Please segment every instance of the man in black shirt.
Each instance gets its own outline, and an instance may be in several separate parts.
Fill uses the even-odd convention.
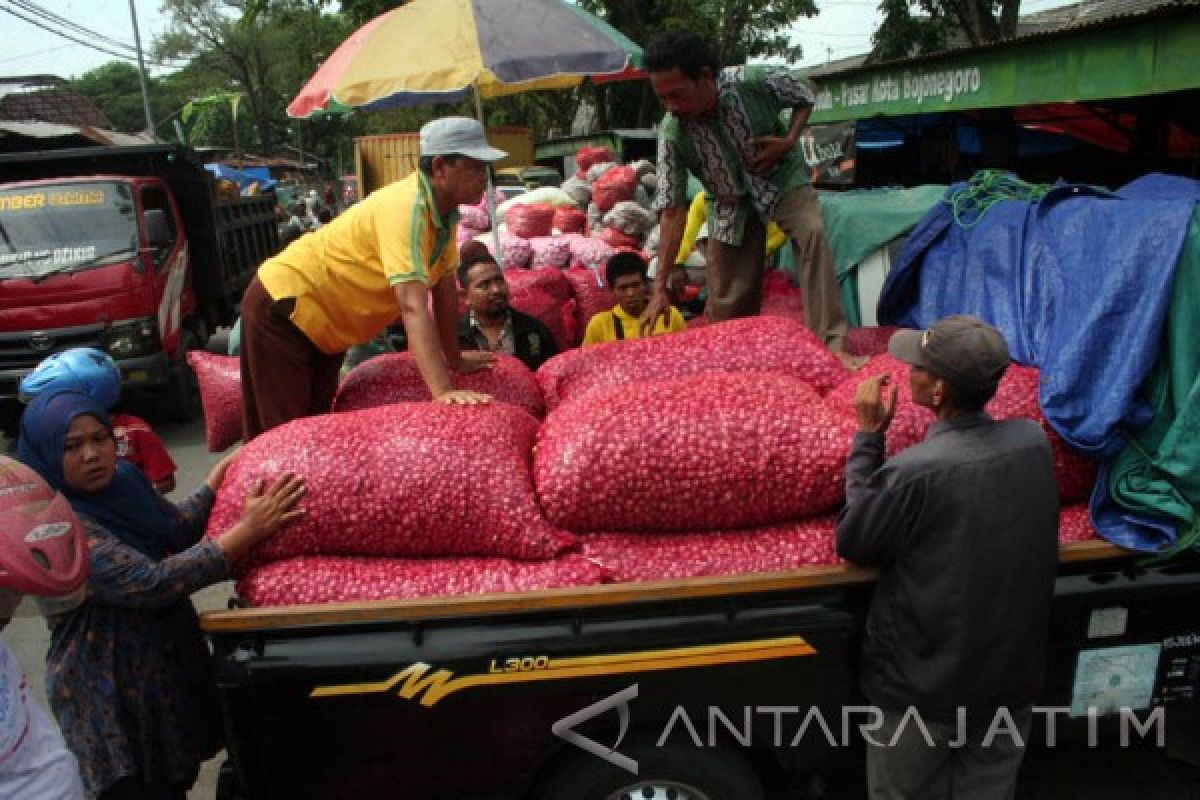
[[[866,626],[862,663],[862,691],[883,713],[883,723],[868,739],[867,769],[871,800],[886,798],[998,800],[1012,798],[1035,700],[1043,679],[1049,619],[1057,564],[1057,494],[1049,445],[1040,427],[1030,419],[995,421],[984,411],[1009,363],[1008,347],[998,330],[970,316],[941,319],[926,331],[900,331],[891,339],[888,350],[911,366],[910,385],[914,402],[934,410],[938,419],[922,442],[884,462],[884,437],[895,407],[895,388],[885,395],[886,375],[861,383],[855,400],[859,427],[847,465],[846,504],[837,527],[838,554],[852,562],[881,568]]]
[[[502,271],[484,245],[477,242],[468,242],[462,247],[457,276],[467,310],[459,320],[459,346],[465,350],[480,350],[513,355],[534,371],[559,351],[547,327],[540,320],[511,308],[508,287]]]

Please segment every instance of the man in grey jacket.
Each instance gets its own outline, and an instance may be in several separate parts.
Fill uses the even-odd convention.
[[[883,713],[882,725],[868,739],[867,768],[871,798],[968,798],[972,800],[1011,799],[1045,665],[1048,625],[1056,571],[1058,500],[1049,445],[1038,424],[1028,420],[994,421],[984,410],[1010,361],[1007,346],[998,330],[970,316],[942,318],[926,331],[899,331],[888,344],[891,353],[911,366],[910,385],[914,402],[932,409],[938,418],[922,442],[884,462],[884,436],[895,408],[895,387],[885,393],[886,375],[869,379],[860,384],[855,402],[859,428],[847,466],[846,503],[837,528],[838,554],[852,562],[881,568],[867,621],[862,663],[862,691]]]

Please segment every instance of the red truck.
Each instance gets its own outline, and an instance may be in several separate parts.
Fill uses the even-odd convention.
[[[273,196],[224,197],[192,149],[180,145],[158,144],[128,147],[84,148],[0,155],[0,423],[10,436],[20,413],[16,385],[45,356],[70,347],[91,346],[106,350],[120,365],[125,391],[150,395],[174,417],[188,419],[199,411],[195,382],[184,356],[187,350],[203,347],[211,331],[234,320],[243,290],[259,264],[279,248]]]

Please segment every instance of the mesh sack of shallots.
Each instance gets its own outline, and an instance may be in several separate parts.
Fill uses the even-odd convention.
[[[584,554],[610,570],[612,582],[631,582],[669,580],[698,577],[786,571],[811,566],[840,564],[835,545],[836,516],[827,515],[798,522],[741,530],[706,532],[646,533],[593,533],[580,535]]]
[[[245,446],[225,477],[208,523],[208,536],[218,538],[239,520],[248,492],[261,481],[272,481],[289,470],[306,480],[305,515],[262,543],[244,560],[243,567],[304,555],[419,556],[493,556],[534,560],[551,558],[577,545],[575,537],[549,524],[537,504],[530,473],[531,452],[539,422],[520,408],[502,403],[471,407],[431,403],[407,403],[298,419],[264,432]]]
[[[536,237],[529,240],[533,253],[530,266],[533,271],[548,268],[559,270],[566,268],[569,264],[571,257],[570,241],[560,236],[545,236],[543,237]],[[577,214],[582,212],[572,212]]]
[[[560,352],[573,347],[576,330],[574,324],[574,300],[563,301],[538,286],[530,286],[518,292],[511,292],[510,304],[513,309],[538,319],[547,327]]]
[[[994,397],[985,408],[996,419],[1026,418],[1036,421],[1043,429],[1050,443],[1054,462],[1054,467],[1061,503],[1068,504],[1086,500],[1091,494],[1097,473],[1097,463],[1070,447],[1046,420],[1041,410],[1039,400],[1040,371],[1033,367],[1012,364],[1006,372]]]
[[[614,299],[605,284],[602,269],[594,270],[582,267],[574,267],[563,272],[563,274],[571,284],[575,301],[575,316],[577,329],[584,332],[588,323],[595,314],[611,309],[615,303]]]
[[[534,562],[495,558],[439,558],[403,559],[324,556],[295,557],[257,567],[238,580],[236,585],[239,596],[255,606],[269,606],[457,596],[516,592],[593,585],[605,582],[609,572],[594,560],[575,554],[568,554],[551,560]]]
[[[486,208],[481,209],[477,206],[471,205],[460,205],[458,209],[460,216],[459,225],[464,226],[477,231],[486,231],[490,229],[491,223]]]
[[[854,417],[854,398],[859,384],[868,378],[883,374],[888,376],[890,386],[895,387],[897,392],[896,408],[893,419],[886,434],[886,454],[891,456],[921,441],[936,418],[932,411],[913,402],[909,385],[909,366],[886,353],[870,358],[867,363],[827,394],[825,398],[829,406],[844,413],[849,419]]]
[[[534,479],[541,504],[550,522],[570,531],[672,531],[737,529],[799,520],[831,511],[843,498],[844,466],[854,431],[853,421],[827,407],[818,393],[798,379],[770,372],[724,372],[668,380],[639,382],[597,391],[564,404],[548,414],[540,430],[534,457]]]
[[[608,244],[601,239],[588,237],[574,237],[569,240],[572,256],[571,266],[598,270],[603,273],[607,265],[608,260],[617,252],[616,248]]]
[[[596,390],[648,380],[676,378],[695,374],[757,370],[777,372],[802,380],[823,394],[844,381],[850,373],[801,322],[786,317],[749,317],[707,325],[676,334],[598,344],[584,349],[575,354],[561,354],[546,362],[536,373],[549,410],[561,403]]]
[[[550,205],[536,204],[521,204],[508,209],[505,219],[507,230],[512,234],[527,239],[550,236],[552,232],[556,208]]]
[[[600,211],[608,212],[619,202],[634,200],[638,183],[635,175],[631,167],[619,166],[608,170],[593,183],[593,200]]]
[[[888,344],[892,335],[899,329],[894,326],[868,326],[866,327],[852,327],[847,330],[844,343],[844,349],[849,355],[860,356],[875,356],[888,352]]]
[[[555,212],[553,223],[554,228],[563,234],[576,233],[584,233],[587,226],[587,215],[583,210],[562,208]],[[586,207],[586,202],[582,205]]]
[[[605,227],[599,232],[599,238],[611,247],[618,250],[627,249],[631,249],[635,250],[639,248],[641,243],[640,237],[628,235],[615,228]]]
[[[533,254],[532,247],[528,240],[512,234],[502,229],[499,233],[501,251],[503,255],[503,267],[508,268],[527,268],[531,262]],[[475,241],[482,242],[495,259],[496,256],[495,241],[496,235],[493,231],[475,236]]]
[[[656,219],[655,215],[647,211],[634,202],[620,202],[604,215],[602,222],[608,228],[613,228],[629,236],[641,239],[655,226]]]
[[[332,408],[337,412],[354,411],[398,403],[431,401],[430,392],[419,372],[411,353],[385,353],[372,358],[353,368],[341,381]],[[450,372],[451,381],[455,389],[476,391],[492,395],[496,401],[518,406],[537,418],[544,416],[544,402],[534,374],[519,359],[503,354],[497,354],[497,360],[492,369],[469,373]]]
[[[1059,521],[1059,544],[1067,544],[1090,540],[1098,538],[1098,534],[1091,521],[1087,503],[1081,503],[1065,506],[1060,510]]]
[[[188,362],[196,376],[204,415],[206,446],[210,452],[222,452],[243,438],[240,363],[237,356],[224,356],[193,349],[187,353]]]
[[[613,162],[613,153],[606,147],[583,147],[576,153],[575,160],[577,170],[576,175],[580,177],[586,176],[594,165]]]

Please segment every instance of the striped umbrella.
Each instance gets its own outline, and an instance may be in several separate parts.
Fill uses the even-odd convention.
[[[414,0],[375,18],[356,31],[328,58],[286,109],[289,116],[301,118],[353,108],[380,109],[466,99],[474,90],[478,99],[532,90],[571,88],[588,79],[599,81],[641,77],[642,51],[636,44],[597,17],[563,0]]]

